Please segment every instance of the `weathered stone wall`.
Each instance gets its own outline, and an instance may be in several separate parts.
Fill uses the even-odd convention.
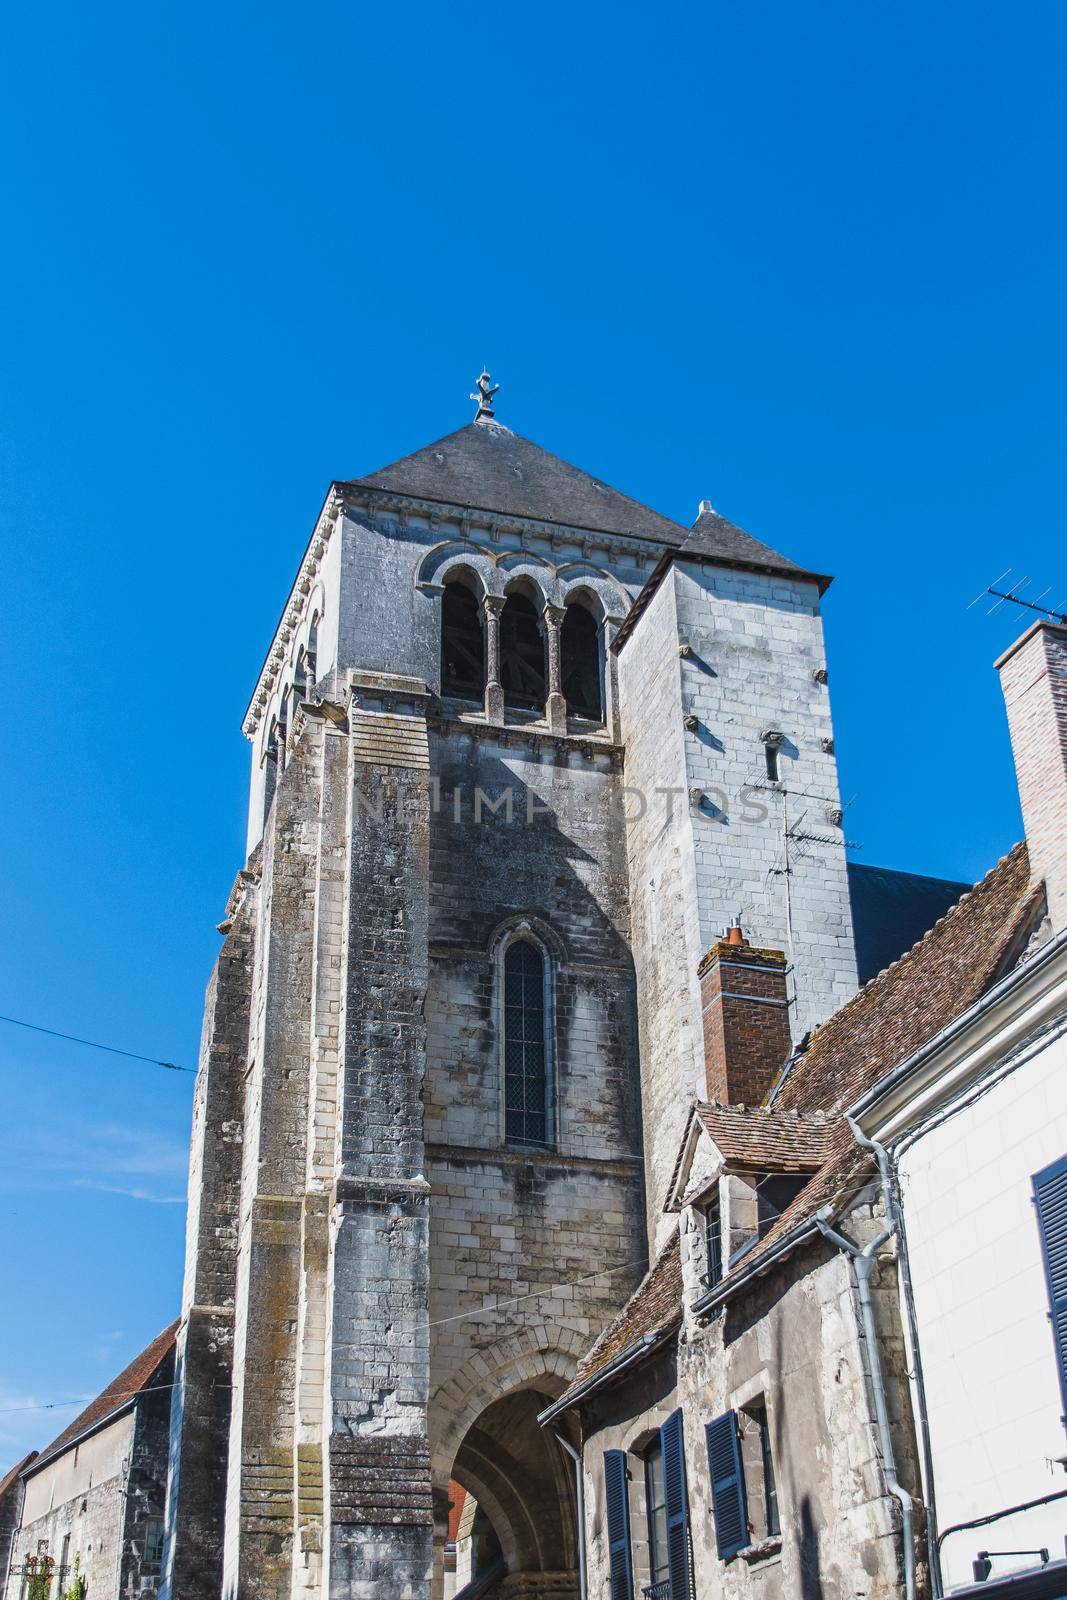
[[[899,1596],[902,1580],[899,1507],[885,1489],[852,1272],[847,1258],[823,1244],[809,1246],[760,1280],[720,1316],[679,1338],[583,1406],[590,1595],[608,1592],[603,1450],[628,1450],[636,1590],[649,1579],[642,1452],[656,1430],[678,1406],[683,1410],[689,1514],[697,1594],[716,1593],[728,1600],[819,1595],[825,1600]],[[751,1547],[726,1563],[718,1559],[704,1426],[728,1409],[740,1410],[760,1397],[766,1405],[781,1524],[781,1539],[760,1538],[760,1507],[750,1492]],[[887,1257],[876,1276],[874,1291],[898,1470],[905,1487],[920,1492],[893,1264]],[[855,1208],[843,1226],[859,1244],[866,1242],[882,1225],[874,1206],[865,1203]],[[746,1477],[754,1465],[745,1441]]]
[[[676,565],[678,625],[693,652],[682,661],[682,712],[695,716],[699,726],[685,737],[687,784],[705,789],[713,798],[693,814],[701,941],[707,949],[741,906],[752,944],[784,950],[793,962],[794,1038],[824,1020],[856,990],[857,978],[819,597],[814,583],[702,565]],[[780,789],[768,787],[762,733],[773,730],[785,735],[779,754]],[[784,836],[789,829],[821,840],[796,838],[786,856]]]
[[[808,582],[675,562],[617,655],[625,761],[632,928],[641,1036],[641,1074],[649,1232],[656,1247],[671,1227],[661,1207],[690,1101],[706,1094],[698,971],[699,959],[740,911],[745,934],[755,946],[784,950],[794,965],[790,981],[793,1038],[830,1014],[857,986],[827,689],[822,678],[823,654],[817,590]],[[762,733],[782,731],[781,788],[769,787]],[[787,858],[784,831],[804,817],[804,832],[827,837],[830,844],[793,841]]]
[[[233,1372],[232,1362],[243,1135],[244,1083],[249,1031],[249,1002],[255,926],[255,878],[242,872],[234,889],[227,936],[207,991],[191,1136],[186,1265],[181,1322],[177,1338],[175,1390],[171,1409],[166,1547],[161,1592],[168,1600],[215,1600],[221,1591],[223,1527]]]
[[[620,808],[619,752],[605,740],[551,737],[530,729],[496,730],[444,721],[431,742],[437,805],[431,816],[431,970],[428,1003],[427,1139],[431,1200],[432,1437],[437,1488],[444,1489],[464,1433],[484,1407],[540,1369],[547,1398],[572,1370],[577,1356],[640,1276],[644,1260],[634,986],[629,947],[628,891]],[[500,967],[502,944],[519,927],[540,942],[550,969],[551,1150],[504,1148]]]

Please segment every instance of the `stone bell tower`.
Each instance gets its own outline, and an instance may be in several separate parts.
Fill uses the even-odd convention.
[[[712,718],[713,696],[689,688],[681,638],[719,663],[721,700],[739,717],[735,760],[748,768],[766,723],[799,748],[814,735],[798,684],[818,666],[818,582],[728,524],[695,535],[501,426],[483,373],[473,423],[376,473],[331,485],[244,717],[253,759],[247,856],[220,927],[224,941],[208,991],[193,1127],[186,1275],[173,1416],[164,1590],[168,1600],[429,1600],[442,1594],[449,1503],[461,1492],[477,1502],[481,1559],[499,1594],[578,1600],[577,1516],[571,1459],[535,1417],[575,1376],[578,1359],[642,1275],[658,1177],[642,1160],[642,1123],[670,1117],[687,1080],[674,1045],[700,1033],[700,991],[674,993],[670,1026],[655,1011],[720,909],[762,891],[771,854],[705,828],[687,791],[712,782],[712,745],[686,746],[688,715]],[[826,897],[794,896],[793,950],[807,946],[821,974],[801,985],[805,1017],[827,1013],[850,980],[848,915],[834,855],[824,870]],[[633,820],[626,791],[660,784],[686,792],[667,831]],[[765,602],[785,632],[768,629],[756,695],[746,691],[746,629],[729,630]],[[804,754],[825,787],[835,785],[831,750]]]

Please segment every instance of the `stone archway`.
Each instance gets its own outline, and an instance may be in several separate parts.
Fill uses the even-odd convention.
[[[573,1468],[551,1432],[541,1429],[536,1416],[562,1391],[566,1381],[541,1358],[537,1373],[523,1376],[504,1393],[492,1398],[473,1416],[467,1407],[462,1431],[449,1466],[449,1478],[474,1499],[493,1536],[482,1546],[490,1552],[480,1570],[471,1573],[470,1593],[487,1600],[578,1600],[577,1512]],[[442,1593],[443,1571],[435,1576],[434,1595]],[[443,1563],[443,1547],[438,1544],[438,1563]]]

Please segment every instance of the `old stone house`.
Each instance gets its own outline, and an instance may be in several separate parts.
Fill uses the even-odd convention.
[[[23,1600],[35,1572],[50,1572],[50,1596],[65,1596],[76,1578],[82,1579],[87,1600],[155,1600],[162,1570],[168,1439],[177,1327],[175,1323],[150,1343],[53,1442],[22,1465],[19,1475],[20,1492],[6,1575],[5,1600]]]
[[[619,1600],[692,1600],[696,1596],[963,1593],[1054,1597],[1067,1593],[1064,1427],[1067,1398],[1067,1099],[1062,1086],[1067,1015],[1067,631],[1040,623],[1002,661],[1028,844],[1020,844],[917,943],[791,1051],[781,1022],[785,964],[779,952],[752,949],[736,927],[702,959],[707,1098],[693,1103],[662,1206],[671,1231],[649,1275],[583,1359],[576,1380],[540,1417],[547,1430],[568,1427],[583,1451],[588,1594]]]

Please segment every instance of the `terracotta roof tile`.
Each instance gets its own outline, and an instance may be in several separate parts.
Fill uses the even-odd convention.
[[[179,1323],[175,1321],[155,1338],[41,1453],[33,1465],[34,1472],[74,1440],[122,1406],[139,1391],[148,1387],[165,1360],[174,1348]]]
[[[698,1102],[694,1110],[697,1119],[727,1160],[754,1167],[772,1166],[775,1171],[816,1170],[826,1158],[832,1133],[832,1123],[823,1112],[811,1114],[758,1107],[732,1106]]]

